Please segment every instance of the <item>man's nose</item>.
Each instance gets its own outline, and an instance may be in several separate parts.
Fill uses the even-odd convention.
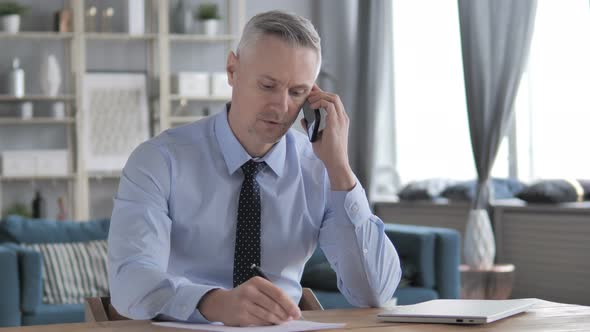
[[[288,111],[289,99],[289,95],[288,91],[281,90],[276,93],[275,98],[275,104],[277,108],[277,111],[284,113]]]

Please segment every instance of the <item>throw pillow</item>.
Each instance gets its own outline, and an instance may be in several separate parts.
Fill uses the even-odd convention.
[[[586,200],[590,200],[590,180],[570,180],[557,179],[553,180],[541,180],[525,188],[516,195],[519,198],[530,203],[561,203],[581,201]]]
[[[75,221],[62,221],[39,219],[34,219],[12,215],[5,218],[0,224],[0,241],[20,243],[53,243],[76,242],[103,240],[107,238],[110,223],[109,219],[94,220],[81,222]]]
[[[98,241],[62,243],[28,244],[21,245],[41,253],[43,260],[42,279],[43,287],[43,303],[52,304],[83,304],[85,297],[109,296],[107,266],[107,240]]]
[[[492,178],[490,180],[491,188],[493,192],[493,198],[497,200],[504,199],[514,198],[516,193],[522,190],[525,186],[523,183],[517,180],[511,179]],[[441,196],[453,201],[472,201],[475,197],[476,187],[477,181],[473,180],[468,181],[464,181],[448,187],[441,193]]]
[[[436,178],[434,179],[430,179],[418,181],[414,181],[409,183],[403,188],[398,193],[398,197],[402,200],[408,201],[419,200],[432,200],[438,198],[443,190],[448,186],[456,183],[457,182],[452,180],[446,179],[440,179]]]

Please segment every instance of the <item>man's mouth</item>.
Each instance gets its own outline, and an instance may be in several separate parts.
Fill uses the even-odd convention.
[[[278,126],[278,125],[282,125],[282,123],[280,122],[275,121],[271,120],[260,119],[264,122],[268,124]]]

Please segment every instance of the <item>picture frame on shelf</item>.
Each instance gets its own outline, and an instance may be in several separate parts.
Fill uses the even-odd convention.
[[[82,108],[84,141],[83,147],[86,158],[86,169],[91,172],[112,172],[121,170],[133,150],[141,143],[149,139],[149,114],[147,96],[147,79],[145,73],[85,73],[83,81],[83,110]]]

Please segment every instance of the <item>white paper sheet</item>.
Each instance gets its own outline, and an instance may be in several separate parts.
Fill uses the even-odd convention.
[[[290,332],[305,331],[327,329],[332,329],[344,327],[347,324],[341,323],[323,323],[301,320],[293,320],[280,325],[278,325],[251,327],[234,327],[221,325],[205,324],[195,324],[171,322],[156,322],[152,323],[159,326],[198,330],[220,332],[230,331],[249,332]]]

